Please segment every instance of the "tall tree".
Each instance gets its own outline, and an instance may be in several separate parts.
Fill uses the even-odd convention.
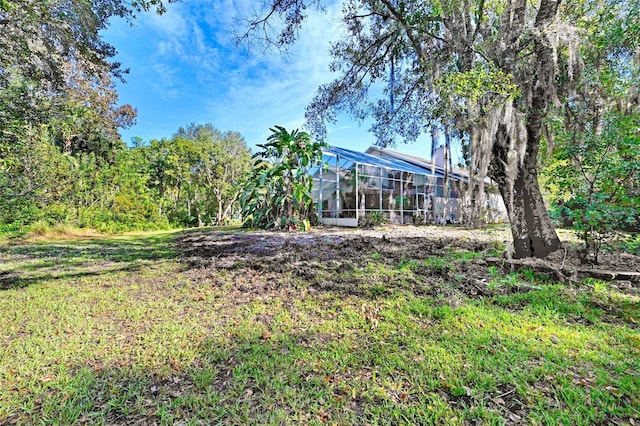
[[[237,132],[221,132],[209,123],[205,125],[197,125],[192,123],[185,128],[180,128],[175,136],[192,140],[196,145],[199,154],[192,170],[191,179],[194,185],[195,204],[199,226],[203,225],[202,213],[206,213],[215,224],[220,225],[229,218],[234,208],[238,208],[238,200],[243,190],[241,183],[250,170],[251,163],[250,152],[243,137]]]
[[[640,8],[637,0],[581,1],[565,5],[560,0],[500,0],[496,1],[476,0],[344,0],[343,7],[346,36],[333,45],[331,53],[335,59],[330,68],[339,74],[336,80],[320,88],[307,113],[311,126],[322,136],[325,123],[334,119],[337,111],[348,111],[359,117],[371,116],[376,120],[373,129],[381,145],[391,143],[393,134],[400,134],[409,142],[435,125],[456,128],[468,145],[471,156],[471,174],[472,192],[477,199],[482,196],[485,176],[497,181],[509,213],[513,242],[513,257],[543,257],[558,248],[560,243],[543,201],[538,182],[538,151],[547,131],[546,124],[549,117],[563,108],[563,100],[571,95],[572,82],[583,82],[581,52],[590,45],[583,29],[595,25],[611,25],[616,22],[632,23]],[[274,0],[264,15],[252,21],[251,30],[263,30],[268,34],[271,27],[270,17],[279,15],[284,23],[284,30],[271,34],[270,40],[280,47],[294,42],[310,7],[322,7],[322,0]],[[640,43],[636,28],[629,33],[635,43],[603,47],[609,50],[603,55],[618,55],[630,61],[639,54],[637,47]],[[372,98],[380,87],[381,82],[384,94],[373,103]],[[595,15],[604,21],[593,22]],[[581,13],[575,13],[575,3]]]
[[[155,190],[160,201],[161,211],[169,216],[170,220],[183,226],[214,224],[220,225],[239,209],[238,199],[243,189],[242,183],[251,166],[250,152],[242,136],[236,132],[221,132],[209,123],[204,125],[192,124],[180,129],[172,138],[151,142],[151,146],[136,148],[145,152],[149,166],[149,186]]]
[[[130,123],[135,116],[131,107],[118,108],[115,104],[117,98],[111,82],[112,78],[122,78],[124,71],[118,62],[113,61],[116,50],[101,38],[101,31],[108,27],[110,17],[133,19],[137,11],[153,8],[160,13],[165,10],[161,0],[43,0],[39,1],[21,0],[3,0],[0,4],[0,98],[3,108],[0,118],[0,143],[18,143],[15,137],[18,127],[39,126],[53,120],[70,125],[61,131],[63,140],[66,134],[77,134],[77,129],[89,127],[94,133],[99,127],[107,130],[98,132],[108,137],[117,136],[113,129]],[[68,148],[72,141],[66,139],[62,144]]]
[[[237,213],[239,209],[238,201],[244,189],[241,184],[251,169],[251,158],[250,151],[247,147],[244,139],[238,132],[225,132],[221,140],[212,147],[209,157],[216,160],[208,163],[209,167],[204,170],[204,180],[214,197],[216,205],[216,225],[223,225],[225,220],[229,220],[233,213]]]

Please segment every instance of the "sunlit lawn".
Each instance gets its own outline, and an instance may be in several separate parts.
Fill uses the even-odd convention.
[[[418,263],[409,259],[391,268],[371,253],[368,267],[352,271],[361,283],[371,276],[371,288],[366,297],[315,288],[299,278],[231,268],[205,280],[192,280],[172,243],[175,233],[129,235],[0,245],[0,423],[191,424],[608,424],[640,424],[640,318],[638,293],[622,293],[607,283],[589,282],[567,287],[531,274],[507,275],[489,270],[486,285],[495,290],[491,295],[472,299],[456,294],[454,282],[438,297],[422,296],[384,284],[409,276],[416,267],[470,262],[477,255],[461,253]],[[260,280],[270,280],[269,292],[238,291],[239,287],[259,288]],[[520,282],[539,288],[524,292],[501,291]]]

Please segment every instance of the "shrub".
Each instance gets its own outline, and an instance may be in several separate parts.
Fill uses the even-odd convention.
[[[623,116],[612,113],[605,121],[602,131],[587,131],[582,140],[576,141],[574,135],[567,134],[559,136],[553,161],[545,171],[546,187],[552,194],[552,199],[559,216],[570,222],[584,243],[583,260],[596,263],[602,250],[620,240],[625,230],[636,229],[640,224],[640,131],[640,115]]]
[[[359,219],[358,226],[362,228],[371,228],[382,225],[386,223],[386,217],[382,211],[372,211],[365,214],[365,216]]]
[[[45,220],[40,219],[40,220],[34,222],[28,226],[27,225],[27,230],[29,234],[37,236],[42,236],[50,233],[52,228],[50,224]]]

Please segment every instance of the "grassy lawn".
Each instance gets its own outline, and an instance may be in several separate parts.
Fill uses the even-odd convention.
[[[181,246],[173,244],[179,233],[149,233],[114,237],[93,237],[1,244],[0,253],[0,424],[74,424],[453,424],[640,424],[640,298],[637,290],[591,280],[575,285],[558,284],[534,273],[505,274],[488,267],[478,295],[462,289],[464,272],[484,254],[457,248],[434,256],[413,256],[409,251],[398,261],[376,251],[361,253],[361,263],[300,273],[269,267],[259,268],[241,261],[222,267],[195,265],[183,259]],[[351,282],[359,291],[345,291]],[[323,282],[343,283],[324,287]]]

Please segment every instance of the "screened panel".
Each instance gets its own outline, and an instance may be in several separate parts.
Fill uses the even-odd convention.
[[[339,217],[344,218],[352,218],[356,217],[356,200],[357,196],[356,192],[355,171],[354,168],[353,173],[349,170],[344,171],[340,170],[340,208]]]
[[[380,177],[380,167],[362,164],[358,164],[358,171],[359,175],[373,177]]]
[[[319,208],[322,217],[336,217],[337,211],[336,194],[337,184],[336,180],[324,179],[325,174],[323,174],[323,179],[319,188],[318,194]]]
[[[318,207],[318,212],[322,217],[336,219],[326,222],[340,224],[356,222],[339,222],[340,219],[355,219],[373,211],[382,211],[391,223],[405,224],[414,222],[414,217],[419,216],[424,222],[438,223],[443,220],[449,221],[455,218],[458,208],[456,200],[459,195],[459,180],[457,176],[450,175],[448,186],[444,186],[442,171],[430,165],[428,169],[412,159],[406,161],[382,156],[374,156],[336,147],[329,147],[323,158],[325,165],[311,167],[309,172],[314,177],[313,188],[314,201]]]

